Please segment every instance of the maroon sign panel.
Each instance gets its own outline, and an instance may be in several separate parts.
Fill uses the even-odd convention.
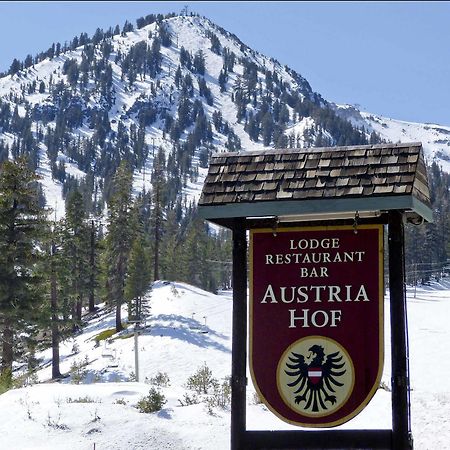
[[[356,228],[349,226],[295,228],[252,230],[250,237],[250,367],[254,384],[263,401],[272,412],[287,422],[307,427],[332,427],[348,421],[364,408],[376,392],[381,378],[383,363],[383,225],[361,225]]]

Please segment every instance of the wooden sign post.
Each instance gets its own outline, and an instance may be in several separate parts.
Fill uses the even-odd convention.
[[[420,144],[395,144],[391,145],[220,154],[213,158],[199,204],[199,212],[204,218],[233,230],[233,292],[231,450],[284,449],[366,449],[411,450],[413,446],[410,422],[408,357],[404,257],[404,222],[418,223],[432,220],[426,174]],[[388,229],[390,314],[391,318],[392,412],[392,429],[370,430],[342,430],[339,425],[350,420],[363,410],[378,389],[383,365],[383,272],[383,231]],[[255,388],[268,408],[282,420],[302,427],[331,429],[315,431],[250,431],[246,429],[247,336],[249,340],[250,369]],[[250,236],[249,278],[247,267],[247,232]],[[251,327],[247,331],[247,314]],[[247,304],[248,279],[250,296]]]

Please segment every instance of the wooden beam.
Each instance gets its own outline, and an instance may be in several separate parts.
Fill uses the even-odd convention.
[[[247,245],[246,230],[244,224],[245,219],[235,219],[233,226],[233,270],[232,274],[233,288],[232,338],[232,363],[231,386],[232,390],[231,399],[231,450],[243,450],[246,448],[244,442],[246,426],[246,359],[247,329]]]
[[[324,430],[322,431],[247,431],[245,437],[246,448],[254,450],[266,450],[270,449],[297,450],[315,449],[324,450],[364,449],[391,450],[392,430]]]
[[[404,237],[403,214],[399,211],[390,211],[389,216],[389,230],[388,235],[389,239],[389,282],[391,326],[391,357],[392,373],[391,377],[392,393],[392,410],[393,450],[408,450],[413,449],[410,425],[408,355],[407,346],[408,341],[407,336],[405,277],[404,256]]]
[[[217,219],[222,220],[228,218],[243,217],[254,217],[281,216],[293,214],[297,215],[318,214],[338,214],[351,211],[365,212],[370,211],[383,211],[402,210],[414,212],[428,222],[432,222],[432,209],[420,200],[410,195],[396,195],[391,196],[343,197],[299,200],[243,201],[238,203],[204,204],[198,204],[198,213],[200,217],[213,222]]]

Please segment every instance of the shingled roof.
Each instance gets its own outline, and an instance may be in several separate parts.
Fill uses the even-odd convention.
[[[386,211],[394,209],[407,212],[409,218],[421,218],[432,222],[429,190],[421,143],[395,144],[299,149],[287,149],[241,152],[219,153],[212,156],[199,203],[199,212],[205,218],[211,220],[223,218],[276,216],[285,215],[308,215],[322,213],[339,213],[351,211]]]

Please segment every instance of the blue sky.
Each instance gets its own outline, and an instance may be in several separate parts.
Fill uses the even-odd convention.
[[[285,2],[281,1],[261,2],[219,1],[177,2],[128,1],[18,2],[0,2],[0,71],[7,71],[13,58],[23,60],[27,54],[35,54],[46,49],[54,42],[68,41],[82,32],[92,35],[97,27],[105,29],[118,23],[121,27],[126,19],[135,24],[136,18],[151,13],[180,12],[186,4],[190,10],[205,16],[234,34],[251,47],[291,67],[307,79],[314,90],[320,93],[325,99],[339,103],[358,104],[363,110],[402,120],[450,125],[450,2]]]

